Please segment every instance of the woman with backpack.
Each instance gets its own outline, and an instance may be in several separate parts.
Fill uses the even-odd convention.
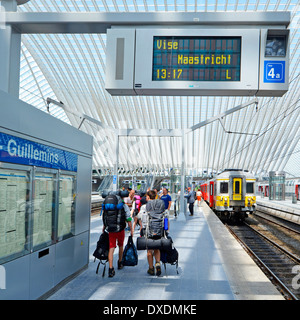
[[[133,232],[134,232],[136,225],[139,224],[142,229],[142,224],[140,219],[138,218],[138,214],[140,210],[141,206],[141,196],[138,194],[137,193],[134,197],[133,203],[132,205],[131,216],[134,220],[133,225]]]

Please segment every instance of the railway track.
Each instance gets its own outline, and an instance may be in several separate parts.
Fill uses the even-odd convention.
[[[232,234],[240,241],[243,246],[249,253],[274,284],[284,296],[288,300],[300,300],[300,260],[298,257],[291,254],[282,248],[264,235],[254,229],[248,224],[245,223],[241,225],[226,225]]]
[[[279,226],[296,233],[299,234],[300,234],[300,225],[296,223],[286,220],[282,218],[277,217],[265,212],[258,210],[257,209],[254,215],[253,213],[253,215],[268,221]]]

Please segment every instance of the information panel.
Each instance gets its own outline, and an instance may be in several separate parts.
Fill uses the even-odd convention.
[[[153,66],[152,81],[162,81],[166,80],[170,81],[240,81],[241,55],[241,37],[204,37],[164,36],[155,36],[153,46]]]
[[[27,214],[27,200],[29,192],[29,172],[20,170],[6,169],[1,168],[0,171],[0,260],[5,257],[24,253],[27,249],[27,229],[28,221],[26,220]]]
[[[59,194],[59,199],[58,222],[58,228],[57,235],[60,240],[67,237],[72,235],[74,232],[74,220],[75,188],[75,176],[63,174],[60,175]]]
[[[14,163],[18,164],[35,166],[56,169],[66,170],[73,171],[77,171],[77,166],[78,156],[73,153],[38,143],[0,132],[0,161]]]
[[[33,245],[34,249],[51,244],[52,240],[52,233],[54,216],[55,200],[55,180],[56,175],[51,173],[47,173],[37,172],[35,176],[34,185],[34,199],[33,204],[34,208],[33,227]]]

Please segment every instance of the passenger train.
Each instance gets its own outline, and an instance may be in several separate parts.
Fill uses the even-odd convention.
[[[300,180],[299,178],[297,179],[286,179],[285,184],[285,196],[288,197],[292,197],[292,195],[295,195],[297,200],[300,200]],[[257,190],[258,194],[263,195],[266,197],[269,197],[269,191],[270,193],[269,186],[269,181],[262,181],[257,183]]]
[[[255,176],[246,170],[238,169],[226,169],[214,178],[203,183],[200,188],[204,199],[221,220],[231,220],[236,221],[243,220],[247,217],[247,213],[252,213],[256,211],[255,180],[256,182]]]

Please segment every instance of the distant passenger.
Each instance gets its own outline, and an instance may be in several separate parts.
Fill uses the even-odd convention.
[[[168,214],[171,206],[172,201],[171,197],[168,193],[168,189],[167,188],[163,188],[162,192],[162,196],[161,194],[160,199],[164,201],[165,205],[165,209],[168,210]]]
[[[135,230],[135,226],[138,224],[142,229],[142,224],[140,220],[139,218],[138,220],[138,214],[140,210],[141,206],[141,195],[137,194],[134,196],[134,200],[132,205],[131,216],[134,220],[133,225],[133,231]]]
[[[200,189],[198,189],[196,193],[197,200],[198,204],[198,207],[200,207],[200,205],[202,197],[202,193]]]
[[[191,191],[191,189],[192,188],[188,187],[188,194],[184,196],[186,197],[184,198],[187,198],[187,201],[189,205],[190,216],[193,216],[194,212],[194,208],[195,196],[195,191]]]
[[[142,196],[141,203],[141,207],[139,212],[137,216],[137,217],[140,222],[141,227],[140,231],[140,235],[141,237],[145,235],[145,231],[147,224],[147,218],[146,205],[149,200],[148,192],[150,191],[150,187],[149,189],[143,197]]]
[[[156,194],[155,199],[158,199],[159,198],[158,194],[158,190],[155,188],[153,188],[153,190]]]
[[[132,206],[134,199],[135,191],[134,189],[130,189],[129,196],[125,198],[124,199],[125,204],[127,204],[127,205],[131,211],[132,208]]]

